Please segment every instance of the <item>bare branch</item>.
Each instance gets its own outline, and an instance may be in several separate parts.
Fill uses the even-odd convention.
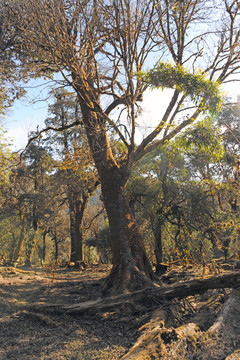
[[[20,156],[20,160],[21,160],[24,153],[28,148],[32,142],[38,139],[42,134],[47,132],[50,131],[62,132],[63,131],[79,125],[84,125],[81,123],[83,122],[78,120],[68,125],[60,126],[62,127],[57,127],[49,126],[41,130],[35,135],[33,136],[29,139],[27,144],[25,148],[21,153]]]

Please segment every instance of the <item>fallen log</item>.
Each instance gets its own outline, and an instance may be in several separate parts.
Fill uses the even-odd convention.
[[[150,308],[155,307],[166,301],[176,298],[182,298],[197,294],[203,293],[209,290],[214,289],[235,288],[240,287],[240,271],[201,279],[196,279],[167,286],[158,286],[126,294],[104,298],[66,306],[62,306],[59,310],[62,310],[68,313],[88,313],[113,309],[123,305],[132,305],[136,304],[141,305],[146,308]]]

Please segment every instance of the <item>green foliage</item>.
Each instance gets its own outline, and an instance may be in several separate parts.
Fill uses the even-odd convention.
[[[2,186],[8,182],[9,180],[9,176],[11,172],[11,165],[13,164],[14,158],[14,157],[10,149],[10,143],[6,137],[6,132],[3,127],[0,127],[0,169],[1,167],[0,176],[0,186]]]
[[[161,238],[163,255],[163,261],[172,261],[178,259],[191,259],[198,262],[208,263],[213,257],[226,256],[239,256],[239,207],[238,203],[240,175],[239,168],[239,139],[239,112],[235,109],[235,117],[228,111],[224,117],[220,113],[221,127],[215,119],[209,117],[197,122],[172,141],[154,152],[153,157],[148,156],[139,163],[134,176],[129,182],[127,195],[130,200],[135,215],[144,230],[143,234],[144,238],[149,238],[148,231],[152,232],[156,238],[156,244]]]
[[[86,247],[91,248],[91,247],[96,248],[99,254],[99,260],[103,263],[110,263],[111,261],[111,238],[110,229],[108,225],[104,225],[98,232],[98,233],[94,235],[96,236],[88,237],[85,242]]]
[[[110,248],[111,246],[111,239],[110,230],[109,226],[104,226],[98,233],[96,236],[92,237],[90,237],[87,239],[85,244],[88,246],[98,247],[100,249]]]
[[[216,122],[208,117],[203,120],[195,123],[194,125],[190,127],[182,134],[175,139],[173,146],[181,150],[182,154],[187,154],[190,156],[194,154],[200,158],[205,155],[207,162],[218,162],[223,158],[224,154],[224,147],[223,145],[219,127],[217,127]]]
[[[0,216],[0,254],[5,254],[5,258],[9,258],[9,254],[11,250],[12,244],[15,234],[15,232],[20,232],[19,227],[19,225],[17,217],[13,214],[6,216],[6,214]],[[19,236],[19,234],[16,235]],[[13,245],[16,246],[16,244]]]
[[[187,96],[189,96],[196,106],[201,106],[201,111],[208,111],[212,113],[218,112],[221,108],[223,104],[222,94],[219,87],[219,83],[211,80],[207,79],[205,74],[202,74],[201,70],[193,74],[181,65],[174,66],[169,63],[160,61],[154,69],[146,72],[138,73],[138,75],[142,80],[153,88],[159,88],[163,89],[168,88],[172,88],[184,93]]]

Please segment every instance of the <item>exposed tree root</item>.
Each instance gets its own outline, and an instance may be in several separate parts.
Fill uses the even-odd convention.
[[[155,359],[172,360],[236,360],[240,359],[240,314],[239,310],[240,302],[240,290],[235,290],[230,296],[223,307],[221,312],[214,324],[205,332],[200,331],[199,327],[194,323],[189,323],[176,328],[165,328],[166,313],[161,310],[157,315],[153,316],[151,321],[143,326],[140,330],[140,335],[137,341],[126,355],[121,359],[128,360],[151,360]]]
[[[90,301],[83,303],[76,304],[64,307],[61,309],[70,313],[95,312],[113,309],[123,305],[132,303],[133,305],[138,304],[146,308],[156,308],[164,301],[176,298],[183,298],[192,295],[203,293],[210,289],[229,288],[240,286],[240,272],[233,272],[233,273],[215,276],[204,279],[198,279],[164,287],[153,287],[126,294],[105,298],[94,301]]]
[[[153,288],[157,286],[157,284],[154,284],[149,274],[149,277],[142,271],[136,266],[132,259],[128,259],[120,262],[113,267],[110,274],[106,279],[102,289],[103,296],[108,296],[126,293],[133,292],[142,289],[149,288]]]
[[[235,351],[226,358],[225,360],[239,360],[240,358],[240,349],[239,349]]]

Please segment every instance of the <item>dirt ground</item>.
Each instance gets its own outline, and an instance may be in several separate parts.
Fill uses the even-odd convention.
[[[142,311],[136,307],[130,311],[126,309],[113,312],[108,312],[91,315],[87,314],[78,314],[73,315],[60,312],[54,306],[46,312],[46,305],[69,305],[99,298],[101,283],[109,272],[110,268],[106,266],[88,268],[84,271],[64,269],[55,269],[53,272],[46,268],[37,268],[26,270],[0,266],[0,360],[8,359],[12,360],[29,359],[47,360],[75,359],[82,360],[93,359],[118,360],[133,346],[139,336],[138,329],[149,321],[153,311]],[[215,319],[223,304],[226,293],[213,292],[188,298],[180,302],[171,302],[171,310],[172,324],[178,326],[198,316],[203,330],[207,329]],[[165,278],[166,284],[189,279],[197,274],[178,270],[169,273]]]
[[[121,357],[136,339],[137,329],[144,320],[116,315],[112,315],[107,313],[93,316],[89,315],[67,315],[54,313],[41,316],[35,315],[37,306],[48,304],[72,304],[97,298],[100,285],[99,280],[109,272],[109,268],[90,268],[84,272],[64,270],[58,270],[51,274],[45,269],[35,269],[31,271],[25,271],[12,268],[0,268],[0,359],[20,360],[35,359],[41,360],[46,359],[58,360],[63,359],[117,359]],[[34,311],[31,310],[34,305]]]

